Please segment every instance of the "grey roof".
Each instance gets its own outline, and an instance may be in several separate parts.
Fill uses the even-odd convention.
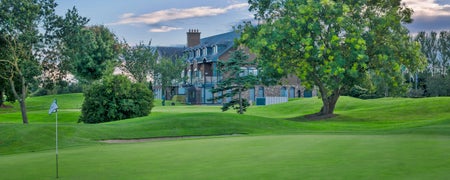
[[[234,46],[234,43],[235,39],[239,38],[240,34],[240,33],[235,31],[231,31],[231,32],[221,34],[204,38],[201,39],[199,45],[189,48],[185,49],[185,52],[200,49],[202,49],[206,47],[220,46],[218,53],[205,56],[195,57],[188,57],[188,61],[192,62],[193,60],[197,60],[200,64],[203,60],[210,61],[217,61],[220,56],[222,55]]]
[[[157,53],[158,51],[159,56],[163,57],[167,57],[171,58],[182,57],[183,55],[183,51],[186,49],[183,47],[156,47]]]

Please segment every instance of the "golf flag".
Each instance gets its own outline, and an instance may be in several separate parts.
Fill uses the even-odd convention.
[[[57,110],[58,108],[56,98],[51,105],[49,110],[49,114],[51,114],[58,111]]]
[[[56,113],[56,117],[55,126],[56,126],[55,133],[56,151],[56,177],[58,180],[59,176],[59,171],[58,154],[58,115],[57,110],[58,108],[57,101],[55,98],[54,100],[50,107],[48,114],[51,115],[52,113]]]

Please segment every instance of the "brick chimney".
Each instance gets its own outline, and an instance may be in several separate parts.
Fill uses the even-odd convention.
[[[201,34],[198,29],[189,29],[189,31],[187,33],[187,46],[188,48],[196,46],[200,44],[200,34]]]

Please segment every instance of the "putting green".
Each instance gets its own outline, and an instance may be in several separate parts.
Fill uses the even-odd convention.
[[[183,139],[121,144],[105,144],[80,147],[67,148],[60,150],[60,178],[65,179],[450,179],[450,136],[416,135],[342,135],[328,134],[326,135],[286,135],[252,136],[213,137],[194,139]],[[7,155],[0,156],[0,179],[53,179],[55,175],[55,156],[54,151],[38,152]]]

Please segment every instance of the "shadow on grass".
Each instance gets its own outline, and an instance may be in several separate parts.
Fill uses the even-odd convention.
[[[299,116],[291,118],[287,118],[287,120],[299,122],[305,122],[322,121],[331,121],[335,120],[336,117],[341,116],[337,114],[321,115],[320,115],[316,113],[312,114],[311,114]]]

